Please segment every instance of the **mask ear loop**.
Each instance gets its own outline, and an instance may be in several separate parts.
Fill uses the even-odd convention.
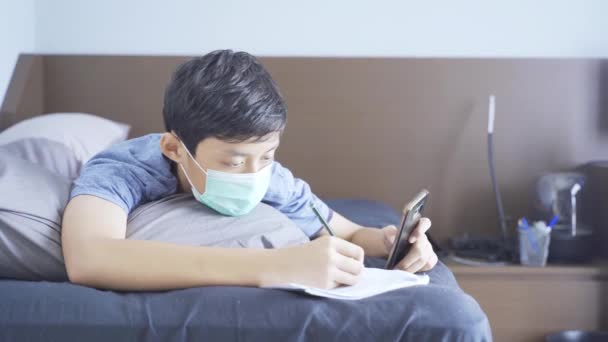
[[[196,161],[196,160],[192,155],[189,150],[183,142],[178,136],[173,133],[171,133],[180,143],[185,150],[186,152],[193,161],[198,168],[206,175],[209,173]],[[181,163],[180,162],[180,168],[181,166],[183,170],[184,169]]]
[[[186,151],[187,153],[194,162],[199,169],[206,175],[207,175],[207,173],[194,158],[191,154],[188,149],[179,137],[173,133],[172,134],[180,143]],[[197,193],[198,191],[194,185],[185,169],[181,163],[179,163],[179,165],[183,172],[187,180],[193,189],[195,189]]]

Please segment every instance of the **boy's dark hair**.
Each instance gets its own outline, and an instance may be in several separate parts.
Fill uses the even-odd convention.
[[[208,137],[214,137],[225,141],[240,142],[253,138],[261,138],[272,132],[282,131],[286,123],[286,105],[275,83],[270,75],[255,57],[245,52],[234,52],[230,50],[218,50],[202,56],[192,59],[179,66],[165,92],[163,113],[166,131],[173,131],[184,143],[194,156],[198,143]]]

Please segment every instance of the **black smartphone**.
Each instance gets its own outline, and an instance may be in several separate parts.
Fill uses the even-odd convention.
[[[413,229],[416,227],[419,220],[422,216],[424,207],[431,192],[423,189],[409,202],[404,206],[401,226],[396,236],[388,257],[385,269],[393,269],[397,264],[401,260],[406,256],[411,246],[410,242],[408,241]]]

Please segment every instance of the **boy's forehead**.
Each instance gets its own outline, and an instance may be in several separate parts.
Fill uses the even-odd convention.
[[[265,152],[278,146],[280,142],[280,134],[276,133],[272,133],[262,137],[254,137],[241,142],[237,142],[210,137],[201,142],[198,147],[205,150],[212,150],[222,152],[232,152],[239,151],[245,153],[254,153]]]
[[[266,143],[275,144],[279,142],[280,137],[280,133],[278,132],[273,132],[261,137],[253,137],[246,140],[241,143],[248,144],[259,144]]]

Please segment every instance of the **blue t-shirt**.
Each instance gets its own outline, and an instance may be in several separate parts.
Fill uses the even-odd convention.
[[[174,194],[178,192],[178,181],[172,170],[172,162],[163,155],[160,149],[160,140],[161,134],[151,134],[117,144],[95,156],[85,164],[71,191],[70,199],[80,195],[92,195],[114,203],[124,209],[127,214],[142,204]],[[282,166],[277,162],[273,162],[271,180],[270,185],[262,201],[280,211],[293,221],[302,231],[310,237],[317,233],[321,229],[321,225],[308,204],[313,201],[321,214],[329,221],[333,213],[327,205],[311,192],[309,185],[304,181],[294,177],[290,171]]]

